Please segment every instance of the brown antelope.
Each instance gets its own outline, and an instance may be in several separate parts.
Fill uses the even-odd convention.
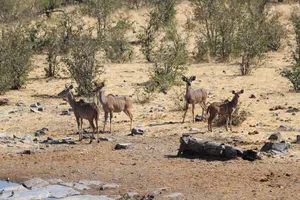
[[[130,119],[130,131],[132,128],[133,116],[131,112],[133,101],[129,96],[119,96],[110,94],[106,96],[105,97],[104,91],[105,93],[105,84],[106,83],[102,82],[100,84],[94,83],[96,87],[94,91],[97,94],[99,102],[100,102],[104,111],[104,123],[103,132],[104,134],[107,118],[108,120],[108,113],[110,113],[110,134],[111,132],[112,124],[113,112],[121,112],[123,111]]]
[[[230,129],[232,132],[232,114],[235,108],[237,107],[238,103],[239,96],[245,91],[243,90],[242,90],[239,92],[232,91],[232,92],[234,95],[233,99],[230,101],[225,103],[215,102],[210,105],[209,106],[207,110],[207,114],[210,113],[210,115],[208,119],[208,131],[211,131],[212,133],[212,125],[211,125],[214,118],[218,115],[226,115],[226,131],[228,131],[228,121],[230,125]]]
[[[66,87],[63,91],[58,94],[58,96],[62,97],[67,96],[68,101],[74,112],[76,119],[78,127],[79,137],[79,141],[81,141],[83,137],[83,128],[82,130],[83,119],[87,119],[92,127],[93,128],[93,132],[91,137],[90,138],[90,142],[91,144],[94,137],[95,129],[97,130],[97,141],[99,144],[99,133],[98,129],[99,111],[97,105],[94,103],[87,103],[85,102],[81,99],[80,101],[76,101],[72,93],[73,87],[71,84],[68,88],[66,85]],[[95,120],[96,126],[96,128],[94,124],[93,120]]]
[[[192,89],[191,84],[196,78],[196,76],[192,76],[189,78],[182,76],[182,79],[185,83],[186,81],[186,93],[185,98],[186,102],[185,111],[183,118],[182,123],[184,123],[185,119],[189,104],[192,104],[192,108],[193,122],[195,122],[194,112],[195,104],[199,103],[202,108],[202,118],[204,113],[204,112],[206,109],[206,104],[207,94],[206,90],[202,88],[198,89]]]

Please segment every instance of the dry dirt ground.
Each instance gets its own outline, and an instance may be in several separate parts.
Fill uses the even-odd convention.
[[[189,110],[184,124],[180,123],[182,119],[183,111],[174,111],[174,99],[184,97],[178,95],[180,88],[176,87],[169,91],[167,95],[159,94],[154,100],[147,104],[135,104],[133,110],[135,126],[140,125],[147,129],[147,134],[139,136],[129,136],[129,122],[125,113],[115,114],[113,121],[113,133],[107,133],[100,135],[113,140],[89,144],[87,139],[74,145],[61,144],[55,145],[17,143],[12,147],[7,147],[7,144],[0,144],[0,180],[9,177],[12,181],[21,182],[37,176],[44,179],[55,178],[60,178],[65,181],[77,181],[85,179],[98,180],[117,183],[121,187],[111,190],[100,191],[98,187],[82,193],[95,194],[121,195],[127,192],[138,192],[140,196],[150,194],[158,188],[168,188],[160,194],[156,195],[156,199],[161,199],[163,195],[178,191],[184,195],[177,199],[300,199],[300,144],[293,144],[294,149],[289,151],[289,156],[262,157],[262,160],[252,162],[240,159],[236,159],[228,161],[180,158],[176,157],[180,136],[184,133],[188,133],[198,138],[208,139],[231,144],[244,149],[255,148],[260,149],[270,134],[277,132],[280,125],[285,124],[293,127],[294,131],[280,131],[285,140],[293,142],[299,133],[300,127],[299,113],[293,115],[285,110],[269,111],[271,107],[279,105],[289,106],[300,108],[300,94],[289,91],[291,87],[290,83],[279,75],[278,69],[289,66],[285,59],[289,51],[287,46],[277,52],[269,54],[264,64],[250,75],[245,77],[239,76],[238,65],[233,63],[227,64],[214,63],[194,64],[190,66],[187,75],[194,75],[198,77],[193,84],[194,88],[202,87],[211,93],[207,101],[211,102],[232,97],[231,90],[245,90],[240,99],[241,107],[252,113],[240,127],[233,127],[233,132],[226,132],[223,127],[213,127],[213,133],[207,132],[207,123],[203,122],[192,123],[191,111]],[[7,98],[11,101],[11,105],[0,107],[0,120],[8,119],[0,122],[0,132],[21,137],[28,133],[34,135],[35,131],[44,127],[49,129],[46,136],[41,136],[41,140],[51,136],[55,139],[59,139],[69,136],[78,139],[76,122],[74,115],[60,115],[61,111],[70,107],[64,100],[56,97],[57,93],[61,91],[66,83],[72,83],[70,78],[52,79],[45,78],[43,69],[45,56],[36,56],[34,61],[35,67],[25,88],[18,91],[10,91],[0,98]],[[150,65],[138,60],[130,64],[106,64],[106,74],[102,77],[107,79],[107,93],[130,95],[134,93],[136,84],[147,81],[147,70]],[[46,107],[45,111],[38,114],[29,111],[29,105],[38,101]],[[133,144],[133,148],[126,150],[114,150],[115,143],[128,142]],[[25,103],[25,110],[10,114],[8,112],[18,107],[17,102]],[[38,154],[26,155],[18,154],[25,149],[38,149]],[[166,106],[166,110],[162,112],[149,112],[150,108],[160,105]],[[285,12],[284,19],[286,19],[292,6],[282,5],[278,10]],[[243,137],[244,143],[232,142],[233,135]],[[100,130],[103,126],[103,111],[101,111]],[[247,134],[255,130],[260,133],[255,135]],[[200,107],[196,105],[196,113],[201,113]],[[88,129],[88,123],[84,120],[84,129]],[[197,128],[201,131],[190,131],[190,128]],[[258,98],[252,99],[248,97],[253,94]],[[262,126],[252,126],[260,122]]]

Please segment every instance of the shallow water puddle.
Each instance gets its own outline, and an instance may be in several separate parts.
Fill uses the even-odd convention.
[[[20,186],[22,185],[13,182],[1,181],[0,179],[0,191],[4,189],[5,188],[15,186]]]

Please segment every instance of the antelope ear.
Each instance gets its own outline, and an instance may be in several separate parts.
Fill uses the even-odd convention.
[[[241,94],[245,92],[244,91],[243,88],[240,92]]]
[[[70,85],[69,88],[72,89],[74,88],[73,85]]]
[[[186,81],[186,77],[184,76],[182,76],[182,80],[185,81]]]
[[[233,89],[232,94],[235,94],[235,91]]]
[[[192,81],[196,80],[196,76],[192,76],[190,77],[191,81]]]
[[[96,88],[98,85],[98,84],[95,80],[94,85]]]
[[[65,87],[66,89],[69,88],[67,84],[65,84]]]

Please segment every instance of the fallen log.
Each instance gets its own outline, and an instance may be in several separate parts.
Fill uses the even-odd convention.
[[[216,157],[226,159],[232,159],[238,157],[242,157],[243,159],[250,160],[255,160],[260,158],[257,156],[257,152],[255,152],[251,150],[244,151],[232,146],[219,143],[213,141],[209,141],[196,138],[193,137],[187,134],[183,134],[181,138],[180,139],[180,145],[177,156],[185,155],[196,154],[202,157],[205,156]]]

